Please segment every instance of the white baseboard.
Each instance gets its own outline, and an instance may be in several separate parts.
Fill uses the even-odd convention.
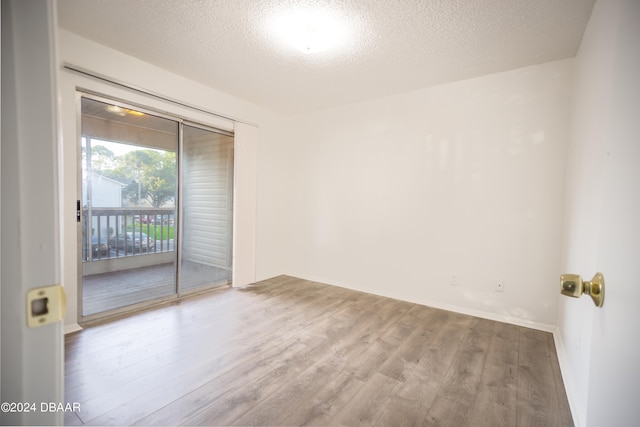
[[[289,276],[340,287],[348,289],[409,302],[431,307],[482,318],[534,329],[546,332],[553,333],[556,331],[556,325],[546,324],[499,314],[453,305],[425,299],[412,297],[404,295],[369,290],[350,285],[352,284],[341,283],[318,277],[313,277],[296,274],[286,274]]]
[[[65,335],[71,333],[79,331],[83,329],[79,324],[75,323],[70,323],[72,324],[65,324],[64,327],[64,333]]]
[[[553,334],[560,370],[562,377],[574,424],[575,427],[582,427],[584,423],[578,412],[576,407],[575,392],[576,388],[569,374],[570,371],[568,357],[564,343],[557,327]]]

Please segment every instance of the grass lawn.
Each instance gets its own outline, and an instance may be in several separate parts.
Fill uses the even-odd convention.
[[[163,240],[174,239],[174,225],[165,225],[143,224],[136,224],[135,229],[136,232],[142,231],[142,232],[147,234],[150,237],[156,240]],[[128,231],[132,231],[132,226],[127,226]]]

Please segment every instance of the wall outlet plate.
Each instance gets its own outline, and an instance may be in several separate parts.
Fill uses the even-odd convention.
[[[504,281],[501,280],[497,283],[495,291],[498,292],[504,292],[505,288],[505,284]]]

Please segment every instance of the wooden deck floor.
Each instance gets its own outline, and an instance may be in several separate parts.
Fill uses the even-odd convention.
[[[176,293],[175,279],[176,275],[173,263],[159,265],[85,276],[82,283],[83,295],[83,315],[87,316],[119,308],[154,299],[172,295]],[[200,287],[218,284],[225,285],[229,283],[231,278],[231,272],[228,270],[188,261],[184,261],[182,268],[181,285],[183,291],[190,291]]]
[[[288,277],[282,276],[244,288],[227,288],[188,298],[175,304],[90,328],[66,336],[65,377],[66,401],[80,403],[81,411],[66,414],[66,424],[115,425],[308,425],[445,426],[573,426],[551,334],[525,328]]]

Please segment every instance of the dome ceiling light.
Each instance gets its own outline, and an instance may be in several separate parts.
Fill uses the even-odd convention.
[[[347,33],[346,26],[336,11],[315,6],[301,7],[280,11],[272,21],[273,30],[280,40],[306,54],[311,54],[321,52],[337,46],[345,40]]]

